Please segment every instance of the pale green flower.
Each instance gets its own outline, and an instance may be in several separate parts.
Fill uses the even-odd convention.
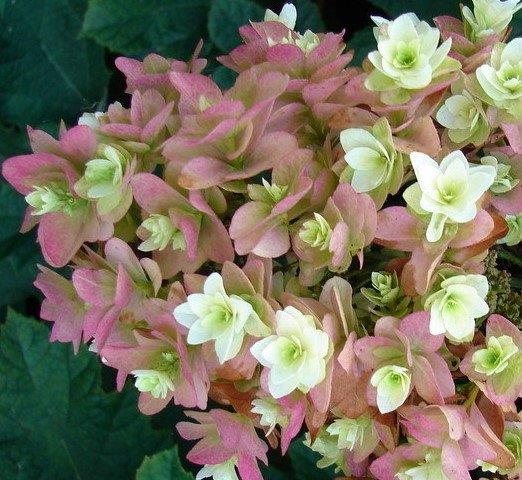
[[[77,197],[69,191],[65,182],[53,182],[44,186],[33,186],[34,190],[25,197],[26,202],[35,209],[30,213],[33,215],[43,215],[47,213],[57,212],[61,212],[72,216],[77,209],[86,205],[85,201]]]
[[[140,226],[141,229],[148,233],[148,238],[139,245],[138,249],[145,252],[157,250],[164,250],[170,243],[173,250],[185,250],[186,244],[183,233],[173,225],[171,219],[167,216],[159,214],[151,214],[148,218],[144,220]]]
[[[280,14],[278,14],[269,9],[266,10],[264,18],[264,21],[274,21],[279,22],[283,24],[291,30],[294,30],[296,24],[297,16],[297,9],[293,4],[287,3],[282,7]]]
[[[490,190],[493,194],[500,195],[509,192],[518,185],[519,181],[513,174],[511,165],[500,162],[499,159],[493,156],[485,156],[480,160],[483,165],[490,165],[496,168],[496,176]]]
[[[314,219],[304,222],[299,232],[299,238],[314,248],[319,248],[320,250],[324,250],[328,249],[332,233],[332,229],[324,217],[318,213],[314,213]]]
[[[99,158],[96,158],[87,162],[84,174],[75,184],[75,190],[81,196],[88,199],[96,201],[98,212],[103,215],[109,213],[119,205],[123,198],[123,180],[125,169],[129,161],[129,154],[122,148],[110,145],[101,145],[98,149]]]
[[[196,476],[196,480],[201,480],[205,478],[212,478],[215,480],[239,480],[236,471],[237,457],[232,457],[232,458],[220,464],[212,465],[206,465],[200,470]]]
[[[505,237],[499,240],[498,243],[505,244],[509,246],[513,246],[518,244],[518,243],[522,242],[522,213],[515,215],[508,215],[505,217],[508,227],[508,232]]]
[[[368,443],[376,443],[377,433],[374,427],[373,419],[367,413],[354,419],[351,418],[337,419],[326,429],[329,434],[337,436],[337,445],[339,449],[345,449],[352,451],[356,448]]]
[[[393,273],[385,272],[372,272],[371,276],[372,288],[361,288],[361,293],[373,306],[372,312],[384,315],[391,315],[401,317],[407,312],[407,307],[410,302],[409,298],[405,296],[399,284],[397,273],[394,271]]]
[[[485,374],[489,376],[497,374],[503,371],[508,365],[509,360],[519,351],[519,349],[510,336],[504,335],[498,337],[490,336],[487,343],[487,348],[481,349],[473,353],[472,358],[472,362],[476,372]]]
[[[261,320],[250,303],[237,295],[228,295],[224,288],[221,275],[215,272],[205,280],[203,293],[197,293],[189,295],[186,302],[176,307],[173,313],[176,320],[189,329],[187,340],[188,345],[196,345],[205,343],[209,341],[214,341],[215,351],[221,364],[228,360],[233,359],[239,352],[243,344],[245,333],[258,338],[270,334],[270,329]]]
[[[320,42],[318,35],[310,30],[306,30],[304,34],[296,34],[298,35],[295,43],[303,52],[308,53],[312,52],[319,44]]]
[[[453,143],[457,144],[466,144],[471,143],[475,145],[481,145],[488,137],[490,130],[486,115],[482,107],[482,102],[464,89],[460,94],[453,95],[447,99],[437,112],[436,119],[440,124],[448,129],[448,136]]]
[[[141,392],[148,392],[155,398],[160,398],[165,399],[170,391],[174,391],[180,376],[180,368],[179,357],[177,353],[173,351],[167,351],[161,353],[157,361],[151,369],[145,369],[130,371],[136,377],[135,386]]]
[[[369,192],[379,208],[384,202],[388,193],[396,193],[400,187],[403,176],[403,161],[402,154],[396,151],[393,143],[390,125],[386,119],[382,119],[373,126],[371,132],[358,128],[349,128],[340,133],[340,141],[346,154],[345,159],[351,169],[350,182],[357,193]]]
[[[408,101],[411,95],[409,91],[422,89],[428,86],[436,77],[460,68],[460,63],[448,56],[451,45],[451,39],[446,40],[442,45],[438,46],[440,38],[440,31],[421,20],[413,13],[406,13],[391,21],[378,17],[371,17],[377,26],[374,30],[374,34],[378,43],[376,51],[370,52],[368,58],[375,68],[366,79],[365,85],[369,90],[385,92],[380,98],[386,103],[402,103]]]
[[[447,338],[454,342],[463,342],[472,340],[475,329],[475,319],[486,315],[489,311],[489,307],[485,300],[489,287],[487,279],[484,275],[468,274],[470,275],[454,275],[442,281],[438,290],[430,295],[424,303],[424,309],[430,309],[430,333],[434,335],[445,334]]]
[[[411,186],[405,191],[404,196],[409,206],[418,214],[431,214],[430,221],[426,233],[426,237],[429,242],[436,242],[442,237],[446,221],[458,224],[469,222],[474,219],[477,213],[477,202],[480,198],[492,185],[496,176],[496,169],[490,165],[471,166],[461,151],[453,151],[443,159],[440,165],[424,153],[416,152],[411,153],[411,161],[418,183]]]
[[[274,184],[276,183],[271,184],[263,178],[262,183],[268,194],[274,203],[277,203],[282,200],[285,196],[288,190],[288,185],[280,185]]]
[[[473,12],[469,7],[465,6],[461,9],[464,20],[465,34],[473,41],[494,34],[502,34],[509,25],[515,13],[522,7],[519,0],[473,0]]]
[[[506,44],[500,43],[494,46],[491,57],[490,64],[486,64],[479,67],[476,71],[476,77],[479,83],[486,95],[488,102],[500,109],[507,111],[514,119],[518,120],[522,119],[522,38],[515,38]]]
[[[330,434],[326,429],[322,428],[312,443],[310,433],[305,433],[305,439],[304,444],[307,446],[313,451],[321,455],[322,458],[319,459],[316,464],[319,469],[327,468],[333,465],[335,466],[335,472],[337,473],[341,471],[347,476],[350,472],[349,468],[346,463],[345,454],[342,449],[339,448],[337,436]]]
[[[294,307],[289,306],[276,312],[276,333],[255,343],[250,350],[252,354],[261,364],[269,369],[268,387],[271,394],[274,398],[282,398],[297,389],[305,393],[324,380],[326,373],[326,359],[330,352],[330,340],[327,334],[315,326],[314,317],[302,313]]]
[[[515,457],[516,463],[514,467],[508,470],[501,469],[501,473],[504,475],[510,475],[522,471],[522,424],[517,422],[508,422],[507,421],[502,440],[504,444],[513,455]]]
[[[410,393],[411,379],[411,373],[409,369],[405,367],[396,365],[386,365],[375,371],[370,380],[371,385],[377,388],[377,406],[380,412],[384,414],[395,410],[404,403]]]
[[[260,424],[262,426],[270,427],[266,435],[268,436],[278,424],[283,427],[287,425],[289,420],[287,415],[283,411],[282,407],[273,398],[267,397],[257,398],[252,401],[253,408],[251,410],[252,413],[261,415]]]
[[[444,473],[442,469],[441,453],[435,450],[431,450],[426,453],[424,462],[419,463],[414,466],[407,466],[401,469],[395,476],[398,480],[448,480],[448,477]]]

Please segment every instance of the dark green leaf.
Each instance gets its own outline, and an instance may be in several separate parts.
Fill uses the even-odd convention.
[[[193,480],[194,476],[184,470],[179,459],[177,447],[158,453],[150,457],[146,457],[137,472],[136,480]]]
[[[2,53],[0,60],[0,116],[5,123],[18,125],[35,124],[62,118],[68,121],[74,120],[82,110],[89,109],[104,97],[108,76],[108,72],[105,66],[103,49],[87,40],[78,38],[86,2],[82,0],[47,0],[43,1],[19,0],[6,3],[0,22],[0,42]]]
[[[355,32],[351,39],[347,41],[348,48],[354,50],[354,57],[351,64],[355,65],[360,66],[370,51],[375,50],[376,48],[376,40],[374,36],[372,27],[367,27],[356,32]]]
[[[249,21],[258,21],[264,18],[264,9],[252,1],[248,0],[214,0],[210,12],[208,22],[208,27],[210,38],[221,51],[227,53],[240,44],[241,40],[238,31],[239,27],[249,23]]]
[[[164,442],[166,435],[152,430],[149,420],[137,411],[135,389],[127,389],[120,393],[105,394],[100,388],[100,364],[97,358],[84,348],[75,356],[70,345],[48,343],[48,327],[43,324],[10,311],[6,322],[0,329],[0,457],[3,477],[23,480],[118,479],[126,480],[131,478],[145,455],[152,453]]]
[[[310,0],[293,0],[293,4],[296,6],[298,14],[295,31],[304,32],[308,29],[316,33],[325,31],[325,25],[322,19],[319,8],[315,3]]]
[[[423,1],[415,0],[370,0],[370,3],[383,10],[388,14],[389,18],[394,18],[404,13],[413,12],[417,14],[420,19],[431,22],[432,18],[439,15],[452,15],[460,18],[460,12],[459,1],[453,0],[427,0]]]
[[[289,454],[294,471],[295,471],[295,480],[330,480],[336,477],[333,468],[320,469],[315,465],[320,458],[320,456],[304,445],[302,438],[292,441],[289,451]]]
[[[222,89],[226,89],[231,87],[234,83],[237,76],[235,72],[224,66],[220,65],[214,70],[212,74],[212,78]]]
[[[134,56],[143,56],[153,52],[178,58],[189,59],[199,40],[206,37],[206,28],[208,11],[211,0],[90,0],[83,27],[83,33],[114,52]]]

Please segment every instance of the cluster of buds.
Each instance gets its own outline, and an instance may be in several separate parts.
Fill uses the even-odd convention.
[[[33,154],[12,157],[3,164],[3,176],[28,202],[23,232],[38,224],[38,241],[48,265],[70,271],[64,276],[42,265],[35,284],[45,294],[40,317],[52,323],[51,340],[89,345],[105,364],[116,369],[118,390],[130,376],[139,392],[139,409],[149,415],[175,404],[191,410],[177,428],[183,439],[198,440],[187,459],[202,467],[196,479],[262,480],[259,462],[266,463],[268,447],[286,452],[291,442],[305,431],[307,446],[321,455],[318,467],[332,466],[345,478],[466,480],[474,468],[518,478],[522,468],[522,423],[514,403],[522,392],[522,334],[512,322],[490,310],[484,259],[495,242],[514,246],[522,240],[522,38],[508,39],[510,21],[520,6],[518,0],[474,0],[474,10],[463,7],[463,20],[439,16],[436,29],[409,12],[393,20],[374,17],[377,46],[360,68],[349,66],[352,55],[339,34],[294,31],[297,12],[292,4],[240,29],[243,44],[218,60],[238,74],[233,86],[225,92],[202,72],[206,64],[197,51],[189,63],[148,55],[142,62],[120,57],[115,63],[127,78],[130,108],[115,102],[105,112],[85,113],[74,128],[60,130],[59,138],[28,128]],[[206,411],[209,400],[224,407]]]

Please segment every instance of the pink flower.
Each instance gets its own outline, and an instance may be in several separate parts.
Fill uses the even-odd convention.
[[[374,336],[368,336],[358,339],[354,346],[355,353],[366,369],[376,370],[385,365],[392,364],[406,367],[411,371],[412,384],[419,395],[427,402],[433,404],[444,404],[444,399],[455,395],[455,389],[452,377],[446,362],[437,352],[444,343],[444,335],[431,335],[429,331],[429,312],[414,312],[401,320],[391,317],[383,317],[378,320],[375,326]],[[371,396],[375,395],[374,390],[370,389]]]
[[[167,178],[175,179],[181,187],[193,190],[206,188],[217,185],[224,186],[235,191],[244,189],[244,184],[238,181],[250,178],[277,165],[290,162],[297,153],[298,148],[296,138],[286,132],[267,132],[266,127],[277,97],[284,91],[288,83],[287,76],[274,72],[262,72],[250,70],[241,74],[233,87],[224,94],[208,78],[194,74],[171,73],[171,79],[180,93],[180,111],[182,118],[181,128],[176,135],[166,142],[163,153],[169,161]]]
[[[259,460],[266,464],[268,463],[266,453],[268,448],[264,442],[259,439],[250,420],[243,415],[230,413],[223,410],[214,409],[207,412],[201,412],[189,411],[184,413],[189,417],[199,423],[183,422],[178,423],[176,427],[182,437],[187,440],[200,440],[187,455],[188,460],[198,465],[204,465],[204,471],[213,471],[212,467],[221,467],[226,468],[225,463],[232,470],[236,467],[242,480],[263,480],[257,461]]]
[[[61,276],[55,272],[43,266],[39,266],[40,271],[34,283],[37,288],[42,291],[45,297],[42,303],[40,311],[40,317],[45,320],[53,322],[50,338],[51,341],[70,342],[73,344],[75,352],[77,353],[82,339],[82,333],[86,307],[85,303],[80,299],[75,290],[72,282]]]
[[[131,373],[136,379],[136,386],[140,390],[139,407],[144,414],[154,414],[161,410],[173,399],[175,404],[190,408],[205,409],[207,404],[207,393],[209,386],[209,380],[202,358],[186,346],[171,312],[181,299],[173,302],[156,299],[144,300],[142,311],[143,311],[146,328],[133,330],[136,343],[131,346],[107,345],[99,352],[108,365],[118,369],[124,377]]]
[[[155,175],[147,173],[134,175],[131,182],[135,200],[144,211],[144,221],[138,231],[138,236],[144,241],[138,249],[146,251],[153,250],[153,257],[160,266],[164,278],[169,278],[180,272],[194,272],[205,262],[209,260],[220,263],[233,259],[234,255],[231,241],[225,228],[200,191],[191,191],[187,199]]]
[[[2,175],[17,191],[25,196],[29,206],[21,229],[24,233],[38,223],[38,238],[44,257],[49,264],[56,267],[64,266],[74,255],[84,242],[92,242],[109,238],[113,231],[113,222],[122,217],[120,211],[101,214],[97,211],[96,204],[78,195],[74,187],[84,172],[86,162],[96,157],[97,141],[94,132],[86,126],[80,126],[67,130],[62,130],[58,141],[42,131],[27,129],[34,153],[9,158],[2,164]]]
[[[117,238],[111,238],[105,245],[105,259],[89,250],[85,259],[79,258],[73,273],[72,280],[78,295],[87,305],[83,330],[84,339],[94,338],[97,350],[101,350],[109,339],[111,344],[126,344],[135,342],[132,332],[136,322],[142,319],[142,303],[144,299],[154,297],[161,285],[162,277],[158,266],[153,260],[146,258],[138,260],[131,248],[124,242]]]
[[[300,281],[305,285],[313,285],[321,279],[326,269],[335,272],[344,272],[350,266],[353,256],[357,255],[361,264],[363,258],[362,249],[370,244],[375,234],[377,215],[375,205],[367,194],[357,194],[349,184],[340,184],[328,200],[324,209],[321,214],[317,213],[311,218],[301,220],[296,227],[297,232],[293,237],[293,246],[295,253],[300,258]]]

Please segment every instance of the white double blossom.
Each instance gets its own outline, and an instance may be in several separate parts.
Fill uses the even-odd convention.
[[[445,334],[447,338],[455,342],[471,341],[475,331],[475,319],[485,315],[490,311],[485,299],[489,289],[487,278],[482,275],[470,274],[468,275],[456,275],[448,278],[441,282],[439,290],[429,296],[426,300],[424,305],[426,309],[430,309],[430,333],[434,335]]]
[[[402,405],[410,393],[411,385],[411,373],[409,369],[405,367],[396,365],[386,365],[375,371],[370,380],[371,385],[376,387],[377,393],[376,399],[378,408],[381,413],[388,413],[395,410]]]
[[[294,307],[289,306],[276,312],[276,334],[263,339],[257,342],[251,348],[251,353],[261,364],[269,369],[269,391],[274,398],[282,398],[297,389],[306,393],[325,379],[326,360],[330,352],[330,340],[327,334],[316,327],[313,317],[302,313]]]
[[[515,13],[522,8],[520,0],[473,0],[473,11],[467,6],[462,6],[462,14],[464,18],[466,32],[472,40],[485,37],[494,34],[501,34],[509,25],[512,20]]]
[[[459,224],[469,222],[474,219],[477,213],[477,202],[481,197],[492,185],[496,177],[496,168],[490,165],[470,165],[462,152],[458,150],[446,156],[439,165],[437,162],[424,153],[416,152],[411,153],[411,161],[418,183],[410,187],[404,195],[409,205],[417,212],[431,214],[430,221],[426,233],[426,237],[429,242],[437,242],[442,236],[447,221]]]
[[[277,401],[270,397],[265,397],[261,398],[257,398],[252,401],[252,407],[251,412],[261,416],[259,421],[261,426],[269,427],[267,434],[267,436],[274,430],[277,425],[284,427],[288,424],[288,416],[283,412],[282,408]]]
[[[173,313],[176,320],[189,329],[187,343],[191,345],[203,344],[209,341],[214,341],[215,352],[221,364],[234,358],[239,352],[243,344],[245,333],[258,338],[269,334],[270,330],[261,320],[249,302],[234,294],[228,295],[224,287],[221,275],[215,272],[205,280],[203,293],[197,293],[189,295],[186,302],[176,307]]]
[[[212,478],[215,480],[239,480],[236,470],[237,459],[233,457],[227,461],[220,464],[212,465],[206,465],[200,470],[196,476],[196,480],[201,480],[205,478]]]
[[[296,24],[297,18],[297,9],[293,4],[287,3],[282,8],[280,14],[278,14],[269,9],[266,10],[264,18],[264,21],[274,21],[279,22],[283,24],[291,30],[294,30]]]

